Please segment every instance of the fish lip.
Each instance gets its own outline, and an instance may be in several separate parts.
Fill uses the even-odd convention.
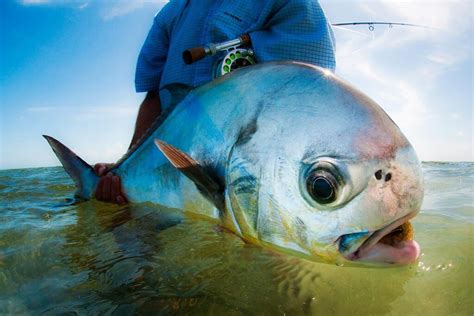
[[[407,214],[387,225],[371,233],[367,239],[354,251],[348,254],[344,254],[341,250],[341,245],[342,237],[347,235],[343,235],[338,238],[339,252],[347,259],[353,261],[363,257],[373,247],[384,237],[392,232],[396,228],[402,225],[411,219],[415,217],[418,212],[411,212]]]

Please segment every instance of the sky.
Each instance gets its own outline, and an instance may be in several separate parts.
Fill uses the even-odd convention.
[[[36,167],[60,165],[41,134],[48,134],[60,140],[89,163],[117,161],[125,152],[131,139],[138,107],[145,95],[134,92],[134,76],[136,59],[155,15],[166,2],[162,0],[113,1],[109,0],[1,0],[0,5],[0,169]],[[366,26],[335,28],[337,48],[337,74],[374,99],[394,120],[413,145],[422,161],[473,161],[473,90],[473,47],[474,1],[466,0],[369,0],[320,0],[331,23],[362,21],[383,21],[421,24],[432,28],[376,26],[373,32]]]

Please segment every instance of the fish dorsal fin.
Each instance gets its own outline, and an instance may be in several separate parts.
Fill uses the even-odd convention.
[[[211,177],[202,165],[187,154],[172,146],[160,140],[155,139],[155,144],[173,166],[185,175],[189,179],[194,182],[200,192],[216,206],[219,210],[223,211],[225,206],[224,197],[224,188],[220,185],[218,181]]]

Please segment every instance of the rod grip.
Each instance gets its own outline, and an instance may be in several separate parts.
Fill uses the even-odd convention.
[[[187,64],[191,64],[205,57],[206,56],[206,52],[204,48],[205,47],[196,47],[194,48],[188,49],[184,51],[182,55],[183,59],[183,61]]]

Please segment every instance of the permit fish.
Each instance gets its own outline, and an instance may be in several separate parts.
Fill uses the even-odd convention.
[[[192,91],[159,119],[141,140],[120,159],[112,171],[121,177],[124,190],[130,203],[150,202],[215,219],[224,227],[251,243],[288,252],[321,257],[331,262],[342,260],[407,264],[415,262],[420,253],[419,245],[413,239],[413,230],[409,221],[420,211],[423,197],[423,184],[421,166],[414,149],[395,123],[374,101],[329,71],[315,66],[297,62],[273,62],[243,68]],[[77,186],[76,196],[83,199],[92,199],[98,180],[91,166],[54,138],[44,136]]]

